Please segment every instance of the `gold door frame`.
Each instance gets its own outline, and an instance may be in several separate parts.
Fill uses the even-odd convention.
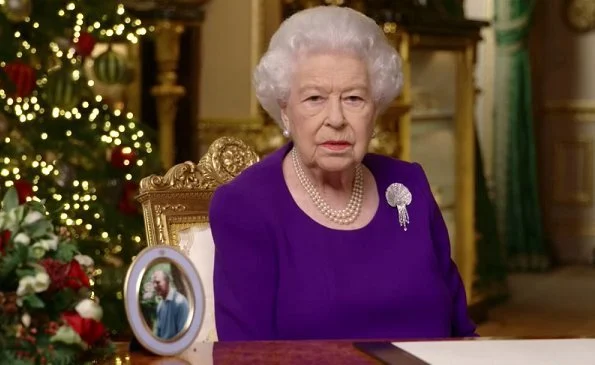
[[[471,34],[463,36],[445,36],[423,35],[398,31],[392,36],[403,60],[404,86],[400,98],[403,104],[411,105],[411,70],[410,57],[411,51],[419,50],[440,51],[448,51],[456,54],[456,92],[455,133],[455,198],[457,203],[455,209],[455,219],[456,223],[454,259],[460,272],[467,295],[467,301],[471,304],[477,299],[473,290],[476,274],[475,192],[475,175],[474,102],[475,94],[474,73],[476,46],[479,39],[479,34]],[[401,149],[401,159],[410,160],[411,156],[411,107],[398,119]]]

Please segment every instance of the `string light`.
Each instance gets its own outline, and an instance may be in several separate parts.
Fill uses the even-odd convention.
[[[57,193],[50,196],[54,201],[62,203],[62,212],[59,217],[64,224],[70,227],[76,226],[81,227],[90,234],[94,230],[94,225],[77,216],[77,210],[88,211],[92,208],[87,202],[98,200],[92,182],[84,180],[73,180],[72,187],[80,189],[64,202],[65,197]],[[106,119],[104,123],[105,134],[100,137],[104,143],[118,145],[122,144],[122,140],[118,138],[122,132],[133,131],[130,139],[139,140],[144,136],[143,130],[137,130],[137,125],[133,121],[134,116],[130,113],[123,115],[119,111],[115,113],[103,115]],[[20,161],[29,161],[29,165],[33,170],[37,170],[39,174],[45,176],[54,175],[58,177],[62,174],[53,163],[46,162],[41,155],[37,155],[32,159],[25,154],[20,156]],[[17,166],[18,159],[12,159],[8,156],[0,157],[5,166],[0,170],[0,174],[5,180],[5,186],[12,186],[16,180],[21,179],[20,170]],[[141,143],[137,142],[133,146],[137,150],[144,145],[146,154],[151,153],[152,146],[150,142]],[[61,118],[70,119],[73,113],[56,113],[55,107],[52,111],[52,118]],[[90,122],[98,117],[100,113],[98,109],[94,108],[89,115]],[[106,241],[110,240],[109,232],[101,232],[100,237]],[[104,220],[100,213],[94,213],[93,218],[97,221]],[[47,132],[42,132],[40,136],[41,140],[46,140],[50,137]],[[122,152],[126,154],[133,152],[131,147],[123,147]],[[128,172],[123,178],[127,181],[131,181],[134,176]],[[137,158],[136,166],[143,166],[144,162],[142,158]],[[136,234],[131,240],[138,243],[142,240]],[[124,119],[117,123],[113,123],[109,117]],[[82,107],[87,110],[91,107],[88,103],[83,103]],[[29,103],[36,103],[38,99],[30,98]],[[67,130],[65,134],[70,137],[73,131]],[[40,176],[33,177],[34,182],[39,181]],[[26,109],[23,103],[18,111]],[[131,161],[125,160],[123,164],[128,165]],[[33,189],[37,191],[38,187],[34,185]],[[10,143],[10,139],[7,138],[6,143]]]
[[[56,217],[60,224],[69,228],[80,238],[102,243],[103,247],[92,250],[108,259],[109,255],[119,255],[143,241],[138,232],[130,232],[110,223],[110,209],[118,209],[117,202],[106,204],[105,199],[122,199],[124,189],[133,181],[138,181],[141,172],[154,161],[158,164],[158,158],[152,155],[154,146],[132,113],[108,106],[100,94],[80,101],[76,107],[65,107],[48,102],[52,84],[52,72],[72,67],[72,81],[89,88],[96,87],[96,82],[85,76],[84,58],[78,48],[89,36],[99,43],[111,43],[124,42],[137,44],[140,38],[154,31],[154,27],[145,25],[139,20],[128,15],[123,4],[116,4],[114,9],[97,14],[87,8],[87,2],[73,0],[61,4],[62,8],[52,10],[52,24],[48,24],[47,14],[39,17],[40,12],[34,12],[33,18],[25,18],[16,31],[1,34],[3,38],[12,37],[16,59],[0,60],[0,69],[10,64],[20,63],[31,66],[26,72],[34,72],[33,90],[28,96],[16,95],[0,86],[0,113],[10,117],[20,133],[4,134],[0,139],[4,144],[0,150],[0,181],[5,187],[14,186],[18,180],[28,180],[34,193],[33,200],[39,200],[41,190],[48,207],[57,208]],[[114,151],[122,154],[122,160],[118,162],[121,172],[106,184],[96,182],[91,164],[110,164]],[[73,148],[91,148],[106,151],[105,162],[95,160],[87,161],[92,155],[71,153],[72,160],[64,159],[60,151],[63,147],[60,140],[73,139]],[[47,45],[35,43],[41,38],[27,38],[34,31],[61,28]],[[90,279],[92,298],[96,295],[97,285],[108,282],[100,277],[109,272],[98,267]],[[97,136],[93,146],[76,144],[90,137],[78,135],[80,130]],[[72,29],[67,40],[62,33],[65,28]],[[23,138],[30,140],[29,147],[22,143]],[[122,301],[122,291],[116,291],[116,296]],[[48,152],[39,152],[46,144]],[[0,0],[1,6],[7,0]]]

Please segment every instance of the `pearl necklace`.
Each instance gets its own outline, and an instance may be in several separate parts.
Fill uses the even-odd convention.
[[[332,209],[329,205],[319,193],[315,186],[306,175],[298,159],[297,152],[294,147],[291,152],[294,169],[302,186],[303,186],[318,210],[327,218],[336,223],[346,225],[354,222],[361,212],[364,192],[363,181],[363,173],[361,165],[356,166],[354,182],[350,199],[346,208],[340,210]]]

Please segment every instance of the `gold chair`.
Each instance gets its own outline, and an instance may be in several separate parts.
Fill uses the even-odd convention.
[[[214,318],[213,287],[213,272],[214,246],[209,226],[208,215],[210,200],[217,187],[231,180],[248,167],[257,162],[259,158],[255,151],[241,140],[231,137],[221,137],[213,142],[206,153],[197,164],[189,161],[175,165],[162,176],[152,175],[142,179],[137,199],[142,205],[147,242],[148,246],[161,245],[175,245],[191,259],[200,275],[206,299],[203,326],[196,341],[208,342],[217,341]]]

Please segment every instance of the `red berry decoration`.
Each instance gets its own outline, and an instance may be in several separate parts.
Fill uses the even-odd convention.
[[[110,162],[114,167],[122,169],[124,168],[131,167],[135,163],[137,158],[135,153],[132,148],[128,147],[117,146],[112,150],[110,158]]]
[[[127,181],[123,183],[123,188],[122,195],[120,201],[118,205],[119,210],[124,214],[129,215],[133,215],[139,213],[139,207],[135,198],[138,192],[139,187],[137,183],[132,181]]]
[[[8,247],[8,244],[10,240],[11,236],[11,231],[7,230],[3,230],[5,231],[0,232],[0,256],[3,256]]]
[[[14,86],[14,91],[11,96],[14,97],[27,97],[31,95],[36,85],[36,73],[33,67],[22,62],[10,62],[4,67],[4,71]]]
[[[96,44],[96,39],[90,34],[85,32],[81,32],[81,33],[74,45],[74,47],[77,53],[78,54],[84,57],[90,56]]]
[[[33,186],[29,181],[23,180],[17,180],[13,182],[18,195],[19,200],[19,204],[22,204],[26,202],[27,197],[33,197],[34,195],[33,190]]]

